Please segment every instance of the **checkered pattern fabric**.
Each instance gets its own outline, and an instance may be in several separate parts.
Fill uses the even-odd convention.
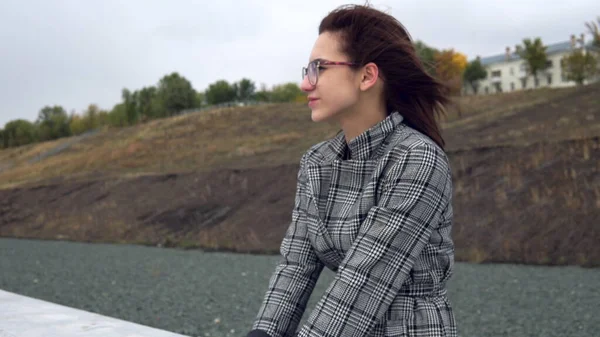
[[[452,180],[449,162],[443,150],[426,136],[404,124],[402,115],[395,112],[347,144],[342,133],[330,140],[314,145],[302,156],[291,222],[281,245],[281,258],[270,280],[267,291],[251,333],[279,337],[287,336],[314,337],[415,336],[452,337],[457,335],[453,309],[447,298],[446,283],[453,273],[454,247],[451,237],[452,217]],[[325,266],[337,274],[303,326],[299,324],[317,280]]]

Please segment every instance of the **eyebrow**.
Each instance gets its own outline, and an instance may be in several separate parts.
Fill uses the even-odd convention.
[[[309,63],[311,63],[317,61],[323,61],[324,59],[320,57],[319,58],[315,58],[315,59],[309,61]]]

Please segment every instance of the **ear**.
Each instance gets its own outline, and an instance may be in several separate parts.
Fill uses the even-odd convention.
[[[361,71],[360,75],[361,79],[360,84],[360,88],[362,91],[366,91],[375,86],[379,77],[379,72],[378,68],[376,64],[371,62],[366,64]]]

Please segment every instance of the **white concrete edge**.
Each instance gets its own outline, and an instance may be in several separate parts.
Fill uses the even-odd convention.
[[[96,336],[111,337],[190,337],[131,322],[70,307],[6,291],[0,289],[0,337],[44,337],[48,336],[59,337],[92,337]]]

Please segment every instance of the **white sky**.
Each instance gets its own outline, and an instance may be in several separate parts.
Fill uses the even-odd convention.
[[[1,0],[0,5],[0,127],[10,120],[21,118],[33,121],[43,106],[57,104],[80,113],[92,102],[104,109],[110,109],[121,100],[121,88],[133,90],[156,84],[163,75],[176,71],[191,81],[196,90],[204,91],[209,84],[221,79],[232,82],[246,77],[269,86],[290,81],[300,83],[301,68],[307,61],[321,18],[337,6],[346,3],[365,3],[328,0],[269,0],[167,1],[133,0],[125,1],[107,0],[97,1]],[[546,44],[568,40],[570,35],[586,33],[585,22],[594,21],[600,14],[600,0],[563,1],[555,0],[484,1],[478,0],[435,1],[431,0],[391,1],[373,1],[371,4],[390,13],[400,20],[414,38],[440,49],[453,48],[466,54],[470,58],[503,53],[506,46],[512,47],[526,37],[541,37]]]

